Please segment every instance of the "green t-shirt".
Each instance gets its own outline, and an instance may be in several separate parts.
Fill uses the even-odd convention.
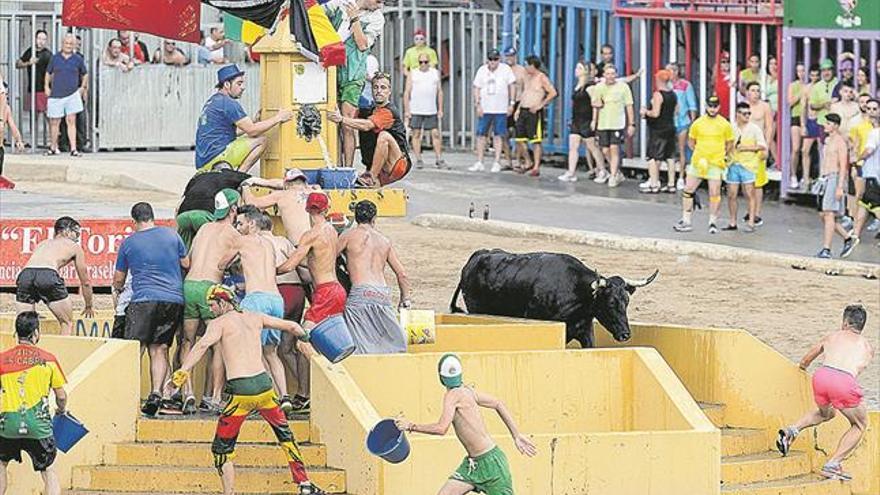
[[[426,45],[421,46],[410,46],[405,52],[403,59],[404,66],[409,70],[415,70],[420,66],[418,61],[421,54],[427,54],[429,58],[431,67],[436,67],[438,63],[438,57],[436,51],[432,48]]]
[[[809,99],[808,103],[811,107],[815,105],[823,104],[831,101],[833,91],[838,83],[837,78],[834,78],[828,82],[821,80],[813,84],[809,94]],[[828,107],[823,109],[816,111],[817,119],[818,124],[823,125],[827,122],[825,118],[829,111]]]
[[[633,98],[629,85],[622,81],[616,81],[613,85],[609,85],[603,82],[595,85],[592,96],[593,101],[602,101],[602,106],[599,110],[597,130],[623,130],[626,126],[626,107],[633,104]]]
[[[803,108],[802,103],[799,99],[794,105],[790,105],[791,111],[791,117],[794,119],[799,119],[801,116]],[[791,91],[797,95],[801,94],[803,90],[803,86],[802,82],[798,80],[790,84]]]

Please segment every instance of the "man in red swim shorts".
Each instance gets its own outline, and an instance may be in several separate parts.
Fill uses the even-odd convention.
[[[863,392],[856,379],[872,360],[874,351],[868,340],[862,334],[867,316],[864,307],[860,305],[850,305],[845,308],[841,328],[826,336],[809,351],[800,362],[800,368],[805,371],[815,359],[824,354],[823,365],[814,372],[812,379],[813,395],[818,408],[802,417],[797,423],[779,430],[779,436],[776,445],[784,457],[799,433],[803,429],[829,421],[835,416],[836,409],[850,421],[851,427],[843,435],[836,450],[822,468],[821,474],[829,479],[848,480],[852,477],[843,471],[841,463],[856,447],[864,435],[867,425],[866,407],[861,403]]]

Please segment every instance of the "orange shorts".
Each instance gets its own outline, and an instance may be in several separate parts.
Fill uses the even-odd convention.
[[[408,174],[412,166],[412,164],[408,156],[404,153],[393,165],[390,172],[383,170],[380,173],[378,178],[381,185],[384,186],[399,181]]]

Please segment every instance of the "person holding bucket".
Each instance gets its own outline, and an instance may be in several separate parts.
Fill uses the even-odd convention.
[[[53,467],[57,450],[49,407],[49,391],[55,391],[56,415],[65,414],[67,396],[63,387],[66,383],[66,378],[55,356],[36,346],[40,339],[39,318],[37,312],[29,311],[18,314],[15,321],[15,329],[18,345],[0,354],[0,388],[5,393],[0,393],[0,494],[6,494],[7,482],[6,469],[10,461],[22,462],[21,451],[26,452],[31,458],[34,471],[39,472],[45,483],[45,495],[61,495],[61,489],[59,479]]]
[[[472,491],[481,492],[487,495],[510,495],[514,494],[512,478],[506,456],[495,443],[489,433],[479,409],[480,407],[494,409],[507,427],[518,450],[524,455],[531,457],[537,454],[536,446],[519,431],[509,411],[501,400],[462,384],[462,363],[456,354],[446,354],[440,359],[438,367],[439,379],[446,389],[441,416],[437,423],[422,425],[414,424],[401,417],[395,420],[396,425],[401,431],[414,432],[440,436],[445,435],[451,425],[468,454],[458,468],[449,478],[439,493],[443,495],[463,495]]]
[[[301,341],[296,344],[300,351],[307,355],[315,353],[308,343],[310,333],[298,324],[256,312],[244,311],[237,305],[234,289],[218,284],[211,287],[207,293],[206,300],[215,316],[209,323],[205,334],[195,345],[184,359],[180,369],[174,372],[170,383],[166,384],[166,394],[186,383],[192,370],[211,346],[219,343],[227,378],[226,392],[230,398],[220,417],[211,449],[214,457],[214,463],[221,477],[224,495],[234,494],[234,468],[231,463],[240,429],[250,413],[257,411],[270,425],[287,459],[294,482],[299,485],[300,495],[324,494],[324,492],[311,483],[305,468],[303,458],[282,410],[271,379],[264,366],[261,336],[265,328],[275,329],[293,334]]]

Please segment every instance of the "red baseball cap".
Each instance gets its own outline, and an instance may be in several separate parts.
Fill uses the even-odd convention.
[[[421,28],[416,28],[418,29],[415,29],[413,36],[417,36],[422,35],[420,36],[425,36],[426,34],[425,30]]]
[[[319,192],[314,192],[309,194],[305,207],[306,211],[311,212],[323,212],[329,209],[329,200],[326,194]]]

